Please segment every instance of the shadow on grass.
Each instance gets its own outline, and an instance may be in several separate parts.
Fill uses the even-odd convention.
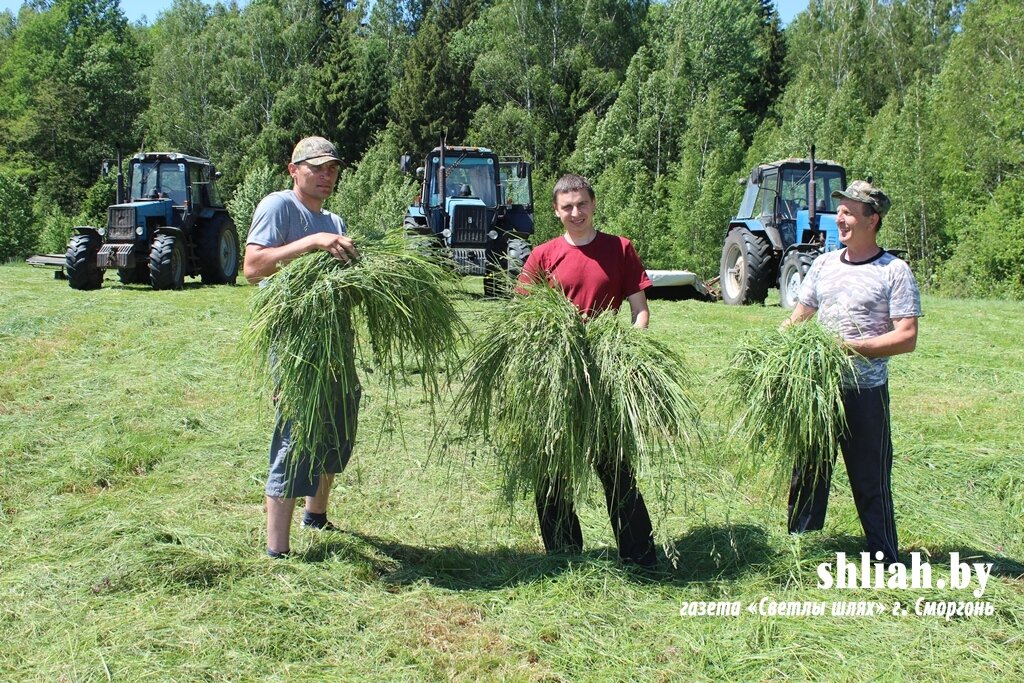
[[[565,570],[571,561],[583,559],[587,555],[547,555],[543,553],[525,552],[510,548],[483,550],[472,550],[459,546],[419,547],[356,532],[346,532],[317,544],[303,554],[303,560],[310,562],[322,561],[336,556],[373,566],[378,579],[384,583],[399,586],[425,581],[433,585],[453,590],[496,589],[533,581],[543,577],[555,576]]]
[[[663,565],[663,571],[651,573],[646,577],[650,580],[660,580],[679,585],[711,581],[734,580],[748,573],[766,567],[775,561],[778,553],[769,545],[766,532],[762,527],[746,524],[697,527],[671,542],[667,550],[669,556],[675,558],[675,567],[669,568]]]
[[[950,552],[957,552],[961,563],[973,564],[978,563],[992,563],[991,575],[1015,579],[1024,579],[1024,564],[1019,560],[1013,558],[964,545],[950,545],[929,548],[930,558],[924,557],[934,566],[950,567]],[[906,552],[901,554],[904,563],[910,559]],[[912,548],[912,552],[920,549]]]
[[[619,565],[613,549],[597,549],[574,555],[550,555],[540,552],[526,552],[512,548],[473,550],[459,546],[419,547],[355,532],[350,532],[323,539],[301,556],[306,562],[319,562],[338,557],[370,567],[381,582],[398,586],[425,581],[433,585],[453,590],[485,590],[498,589],[556,576],[571,568],[608,566],[624,573],[628,579],[646,583],[684,584],[733,579],[771,563],[777,554],[769,547],[764,530],[752,525],[699,527],[671,543],[668,549],[669,558],[661,558],[658,569],[650,570]]]

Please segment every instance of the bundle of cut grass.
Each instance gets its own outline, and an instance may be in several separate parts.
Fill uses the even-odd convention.
[[[690,376],[682,360],[647,333],[624,324],[613,313],[602,314],[587,322],[560,290],[541,284],[529,287],[526,296],[516,296],[505,305],[491,309],[483,323],[484,333],[474,342],[464,366],[465,383],[455,397],[453,411],[472,439],[480,439],[494,452],[507,502],[511,505],[521,493],[532,492],[544,476],[561,476],[574,497],[585,489],[597,458],[627,459],[642,477],[660,471],[667,482],[668,468],[657,468],[665,460],[675,460],[680,443],[690,449],[702,440],[698,411],[686,394]]]
[[[737,427],[748,452],[775,456],[780,480],[788,481],[794,467],[808,468],[817,475],[838,456],[841,436],[846,427],[846,416],[842,400],[843,380],[853,376],[855,354],[851,354],[834,332],[813,320],[777,330],[750,335],[743,340],[726,373],[731,403],[741,411]]]
[[[450,370],[456,357],[456,346],[465,329],[453,305],[450,271],[443,263],[409,239],[400,229],[358,241],[359,257],[349,262],[338,261],[326,252],[318,251],[294,260],[266,280],[251,301],[251,317],[242,342],[254,358],[262,380],[275,385],[281,414],[293,420],[292,436],[295,453],[313,444],[338,445],[356,426],[344,422],[345,435],[334,432],[334,415],[349,414],[341,409],[359,387],[353,350],[365,356],[364,329],[378,377],[392,393],[408,363],[415,365],[431,405],[437,399],[442,375]],[[319,449],[309,449],[317,453],[310,465],[318,468]]]

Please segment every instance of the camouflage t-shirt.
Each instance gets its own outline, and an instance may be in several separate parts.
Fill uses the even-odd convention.
[[[806,306],[817,310],[820,323],[836,331],[845,339],[859,339],[876,337],[894,329],[893,319],[922,316],[919,289],[908,263],[886,252],[866,262],[852,263],[845,260],[846,249],[842,249],[821,255],[814,261],[799,290],[799,302]],[[887,358],[857,360],[857,377],[847,379],[847,385],[868,388],[879,386],[887,382]]]

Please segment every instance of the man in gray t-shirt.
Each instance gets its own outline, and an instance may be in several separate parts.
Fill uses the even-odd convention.
[[[345,224],[339,216],[323,209],[323,204],[334,189],[340,169],[340,159],[334,146],[322,137],[309,137],[300,141],[294,149],[288,170],[293,182],[293,189],[270,194],[261,201],[254,212],[245,250],[244,273],[249,282],[256,283],[276,272],[282,265],[303,254],[323,249],[343,262],[357,256],[355,245],[345,234]],[[339,429],[338,433],[348,434],[347,442],[337,449],[329,449],[320,460],[324,462],[323,472],[314,472],[309,465],[309,454],[301,453],[294,457],[291,451],[291,423],[278,416],[270,448],[270,466],[266,489],[267,525],[267,553],[272,557],[285,557],[290,549],[290,526],[297,496],[305,496],[304,528],[334,529],[327,519],[328,498],[335,474],[343,470],[351,454],[355,430]],[[346,399],[342,414],[334,417],[339,425],[356,425],[359,397],[358,392]]]
[[[840,442],[858,513],[872,558],[889,563],[898,561],[898,545],[891,491],[892,448],[890,430],[887,359],[891,356],[915,350],[921,306],[917,284],[908,264],[878,246],[877,236],[891,201],[881,190],[863,181],[855,181],[844,191],[835,191],[832,196],[841,200],[836,220],[843,249],[818,256],[802,283],[796,307],[786,324],[798,323],[817,315],[821,324],[837,331],[849,348],[865,358],[857,361],[855,375],[845,379],[844,405],[848,427]],[[832,467],[825,472],[795,471],[789,496],[789,529],[792,534],[823,528]]]

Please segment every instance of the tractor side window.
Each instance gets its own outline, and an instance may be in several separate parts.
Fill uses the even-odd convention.
[[[224,204],[220,197],[215,184],[213,176],[209,167],[203,167],[203,175],[206,185],[204,186],[206,189],[208,200],[208,205],[215,207],[223,207]]]
[[[764,174],[759,188],[757,205],[760,207],[760,215],[770,216],[774,214],[775,208],[775,201],[777,194],[777,174],[774,172]]]

